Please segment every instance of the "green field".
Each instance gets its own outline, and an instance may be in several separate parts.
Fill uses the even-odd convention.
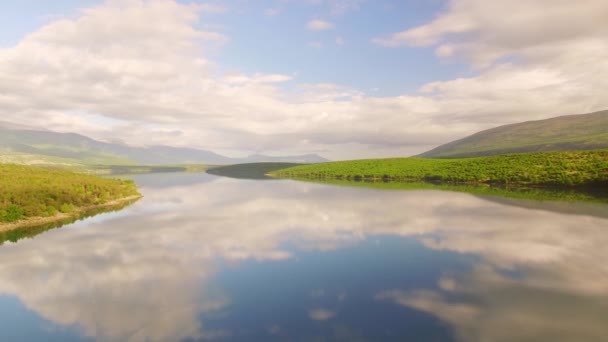
[[[136,185],[131,181],[105,178],[59,170],[51,170],[19,165],[0,164],[0,223],[7,223],[35,217],[49,217],[61,213],[68,213],[91,206],[99,205],[132,196],[139,196]]]
[[[459,159],[398,158],[343,161],[308,165],[289,168],[270,172],[272,176],[287,178],[330,179],[362,180],[379,179],[395,181],[417,181],[451,183],[478,184],[579,186],[592,185],[608,186],[608,150],[549,152],[511,154],[495,156]]]

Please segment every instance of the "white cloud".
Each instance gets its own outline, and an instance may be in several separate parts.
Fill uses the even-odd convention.
[[[330,22],[318,19],[314,19],[309,21],[306,26],[309,30],[318,31],[322,31],[332,29],[334,28],[334,24]]]
[[[204,31],[203,13],[213,12],[210,8],[164,0],[154,1],[135,0],[127,2],[113,1],[83,11],[79,17],[54,21],[27,36],[15,46],[0,50],[0,115],[3,120],[65,131],[75,131],[103,139],[120,139],[132,144],[164,144],[246,152],[257,151],[288,153],[326,150],[328,158],[351,158],[408,155],[421,152],[438,144],[497,125],[566,114],[581,113],[608,108],[608,100],[602,92],[608,87],[608,41],[604,38],[608,25],[604,18],[608,5],[605,1],[585,0],[584,4],[562,1],[517,1],[502,3],[473,0],[453,0],[446,12],[430,23],[384,38],[386,45],[432,45],[443,58],[462,58],[480,67],[475,76],[434,82],[421,86],[420,92],[394,97],[376,97],[355,91],[310,92],[311,87],[282,87],[292,76],[274,74],[272,70],[251,74],[218,72],[218,62],[207,58],[231,40],[220,31]],[[99,125],[90,118],[104,118],[110,125]],[[495,13],[513,13],[507,18]]]
[[[602,0],[583,0],[575,3],[563,0],[547,0],[533,1],[517,0],[505,2],[474,0],[451,0],[448,9],[430,23],[373,40],[378,44],[390,47],[411,45],[416,46],[426,46],[437,45],[440,54],[446,55],[461,54],[478,61],[491,62],[508,55],[519,54],[529,57],[547,57],[553,52],[561,54],[571,47],[585,45],[605,45],[605,37],[608,33],[608,25],[605,20],[608,15],[608,4]]]

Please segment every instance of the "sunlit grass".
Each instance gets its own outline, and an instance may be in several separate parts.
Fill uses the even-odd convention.
[[[594,184],[608,184],[608,150],[594,150],[592,151],[579,151],[509,154],[496,156],[456,159],[401,158],[343,161],[300,166],[274,171],[269,174],[277,177],[292,178],[354,180],[370,180],[377,179],[397,181],[416,181],[475,184],[579,186]]]

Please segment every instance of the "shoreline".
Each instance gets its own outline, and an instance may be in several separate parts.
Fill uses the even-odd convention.
[[[142,195],[134,195],[114,200],[105,203],[83,207],[78,207],[68,213],[60,213],[47,217],[32,217],[12,223],[0,223],[0,233],[2,233],[25,228],[30,228],[38,226],[60,222],[67,219],[76,218],[89,211],[116,206],[122,204],[132,201],[135,201],[143,197]]]
[[[400,177],[369,177],[363,176],[341,175],[336,176],[330,175],[296,175],[269,173],[264,176],[275,179],[280,179],[302,181],[337,181],[357,183],[394,183],[401,184],[424,183],[432,185],[463,186],[492,187],[507,187],[524,188],[547,189],[574,190],[578,190],[598,186],[608,185],[604,180],[597,181],[595,180],[588,182],[573,184],[563,184],[547,182],[535,182],[513,181],[500,180],[482,181],[460,181],[432,178]]]

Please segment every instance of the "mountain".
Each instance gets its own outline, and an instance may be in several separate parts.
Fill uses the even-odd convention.
[[[5,129],[24,130],[37,130],[34,127],[21,124],[18,124],[4,121],[0,121],[0,129],[4,128]],[[43,129],[37,129],[43,131],[45,130]]]
[[[117,143],[108,143],[95,140],[79,134],[25,129],[21,126],[0,122],[0,154],[13,154],[19,156],[27,155],[34,159],[40,159],[57,163],[97,164],[112,165],[139,164],[153,165],[170,164],[215,164],[219,165],[255,162],[300,162],[312,163],[327,160],[317,155],[274,157],[259,155],[255,155],[245,158],[230,158],[213,152],[200,149],[163,146],[135,147]]]
[[[210,174],[232,178],[247,179],[256,179],[260,180],[265,179],[274,179],[266,174],[270,173],[270,172],[291,167],[299,166],[304,164],[298,163],[272,162],[262,162],[258,163],[246,163],[215,167],[209,168],[206,172]]]
[[[238,163],[267,163],[271,162],[276,163],[320,163],[330,161],[316,154],[309,154],[293,156],[270,156],[258,154],[254,154],[242,159],[237,159]]]
[[[596,112],[585,114],[563,116],[542,120],[512,124],[498,127],[479,132],[465,138],[442,145],[420,155],[420,157],[441,158],[450,158],[484,156],[512,153],[544,151],[584,150],[608,148],[608,110]]]

